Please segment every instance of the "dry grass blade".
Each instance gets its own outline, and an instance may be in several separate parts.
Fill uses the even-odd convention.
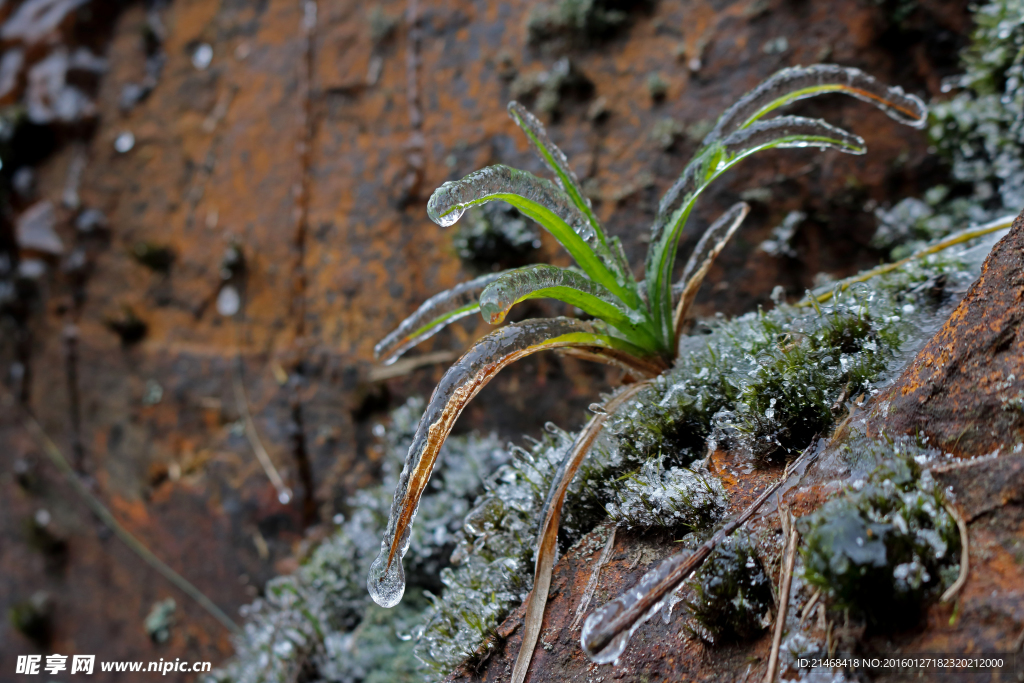
[[[682,332],[686,317],[700,288],[711,266],[750,211],[750,206],[743,201],[732,207],[709,227],[700,240],[683,273],[684,285],[674,315],[675,339],[682,339]]]
[[[1016,216],[1006,216],[976,228],[963,231],[946,238],[907,257],[898,261],[880,266],[844,280],[836,284],[831,291],[822,294],[815,297],[816,303],[825,303],[831,299],[837,286],[840,292],[845,291],[854,284],[866,281],[876,276],[896,270],[914,260],[937,253],[945,249],[1000,230],[1010,228]],[[808,306],[810,301],[801,301],[798,306]]]
[[[200,590],[166,564],[122,526],[102,502],[86,487],[55,444],[32,415],[25,411],[22,422],[24,427],[36,441],[50,460],[67,479],[69,483],[101,522],[107,526],[116,536],[147,564],[196,602],[220,623],[233,633],[240,633],[239,627]],[[10,400],[10,404],[15,403],[13,398],[3,394],[3,398]]]
[[[261,466],[277,492],[279,501],[283,504],[287,504],[292,498],[292,492],[283,480],[270,458],[260,439],[250,412],[242,378],[242,361],[239,354],[236,358],[236,368],[233,385],[236,403],[244,422],[246,435]]]
[[[512,674],[512,683],[523,683],[539,636],[551,582],[551,576],[557,548],[557,539],[562,506],[568,488],[577,470],[610,416],[624,403],[635,395],[639,390],[647,385],[647,381],[635,383],[625,388],[607,402],[602,413],[595,415],[577,437],[569,453],[556,473],[546,507],[546,513],[539,537],[535,567],[534,586],[528,599],[523,641]]]
[[[947,511],[953,518],[956,522],[960,534],[961,544],[961,554],[960,571],[957,579],[943,594],[940,599],[941,602],[946,602],[954,598],[964,585],[967,579],[969,571],[969,537],[966,523],[954,506],[947,504],[943,504]]]
[[[788,525],[790,529],[787,541],[787,550],[782,579],[782,587],[780,593],[780,602],[773,637],[772,647],[764,683],[773,683],[777,675],[779,662],[779,653],[787,615],[798,540],[798,533],[791,520]],[[785,515],[790,516],[788,510]]]
[[[610,558],[616,535],[616,527],[613,526],[597,563],[585,588],[584,593],[577,608],[574,620],[570,626],[570,630],[574,630],[578,628],[580,624],[598,585],[601,572],[604,566],[606,565]]]
[[[822,595],[821,589],[819,587],[812,595],[806,606],[804,608],[801,615],[800,624],[801,628],[814,609]]]
[[[460,354],[455,351],[439,351],[408,358],[404,358],[389,365],[372,367],[368,374],[368,381],[375,383],[410,374],[417,369],[427,366],[444,363],[449,363],[455,360]]]

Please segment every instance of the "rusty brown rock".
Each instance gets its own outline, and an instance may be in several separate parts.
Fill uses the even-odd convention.
[[[1024,441],[1024,277],[1024,218],[1022,214],[985,260],[980,278],[975,282],[940,331],[921,351],[896,382],[878,402],[880,412],[873,424],[892,433],[919,433],[928,436],[932,445],[959,455],[982,455],[1000,449],[1005,452]]]

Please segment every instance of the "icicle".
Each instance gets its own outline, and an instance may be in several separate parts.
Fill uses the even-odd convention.
[[[374,353],[376,358],[382,360],[385,365],[393,363],[408,350],[436,334],[447,325],[473,313],[479,309],[478,299],[480,292],[496,279],[509,271],[488,274],[455,286],[451,289],[433,296],[421,305],[414,314],[405,319],[398,327],[375,346]]]
[[[591,661],[600,664],[612,663],[620,657],[633,633],[662,608],[669,593],[653,604],[626,629],[619,632],[611,640],[595,651],[591,645],[600,642],[593,637],[617,617],[647,598],[653,591],[667,580],[671,581],[675,571],[687,561],[692,553],[688,551],[684,551],[665,560],[652,570],[646,573],[635,586],[595,611],[586,619],[581,635],[581,645]],[[675,579],[676,585],[681,579]]]
[[[774,109],[798,100],[832,92],[844,93],[874,105],[899,122],[921,129],[927,122],[927,108],[918,97],[906,93],[899,87],[890,87],[858,69],[825,64],[806,67],[792,67],[781,70],[748,93],[728,109],[702,143],[707,145],[727,136]]]

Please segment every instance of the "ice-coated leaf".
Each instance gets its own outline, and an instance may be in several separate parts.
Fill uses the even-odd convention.
[[[927,119],[927,107],[918,97],[906,93],[899,87],[890,87],[859,69],[828,64],[820,64],[807,67],[792,67],[781,70],[745,95],[726,111],[704,141],[705,146],[751,124],[776,109],[798,100],[834,92],[844,93],[876,106],[899,122],[918,128],[924,127]]]
[[[502,165],[494,165],[469,174],[460,180],[446,182],[433,193],[428,202],[428,217],[443,228],[452,225],[472,206],[498,200],[506,201],[550,232],[566,249],[586,273],[625,300],[632,298],[615,272],[615,264],[606,247],[597,237],[593,227],[565,192],[551,182],[521,170]]]
[[[538,536],[533,589],[528,600],[524,624],[524,635],[512,674],[512,683],[522,683],[525,679],[540,632],[551,582],[552,569],[556,558],[558,533],[562,508],[570,484],[585,457],[611,415],[650,382],[645,381],[635,383],[625,388],[608,401],[601,412],[593,416],[577,437],[555,474],[543,510],[543,522]]]
[[[862,154],[867,151],[862,138],[820,120],[794,116],[786,116],[764,121],[759,121],[736,131],[723,140],[715,142],[699,154],[688,166],[662,199],[652,230],[652,239],[645,266],[648,298],[660,329],[668,342],[674,334],[669,287],[679,236],[698,195],[716,178],[740,161],[757,152],[773,148],[791,148],[814,147],[821,149],[833,149],[854,154]]]
[[[602,333],[598,325],[574,319],[561,317],[525,321],[500,328],[479,340],[447,371],[434,391],[416,430],[399,480],[379,554],[371,566],[367,582],[369,593],[376,603],[385,607],[395,606],[404,594],[405,582],[402,561],[411,541],[411,526],[440,449],[459,415],[472,398],[503,368],[514,361],[542,350],[572,347],[605,349],[642,356],[644,351],[624,340]]]
[[[705,231],[686,264],[679,282],[673,288],[673,294],[679,293],[680,297],[675,314],[675,323],[676,337],[679,337],[681,326],[705,277],[712,264],[750,211],[750,206],[743,201],[734,205],[721,216]]]
[[[489,284],[480,295],[480,308],[483,318],[491,324],[497,324],[503,321],[509,310],[516,304],[526,299],[545,298],[554,298],[575,306],[615,327],[628,337],[635,339],[642,345],[649,347],[658,343],[642,325],[644,321],[642,314],[628,308],[616,297],[603,286],[574,271],[545,264],[538,264],[508,271]]]
[[[524,132],[541,158],[555,174],[559,184],[580,211],[587,219],[599,240],[605,244],[606,239],[600,224],[592,211],[590,201],[581,192],[578,179],[572,170],[564,153],[550,140],[542,123],[519,103],[512,100],[507,107],[511,117]]]
[[[508,271],[503,271],[484,275],[463,283],[431,297],[425,302],[410,316],[375,346],[374,353],[376,358],[386,364],[392,364],[408,350],[436,334],[447,325],[471,314],[479,310],[478,297],[483,289]]]

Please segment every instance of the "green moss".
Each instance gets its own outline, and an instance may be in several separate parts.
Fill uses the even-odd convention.
[[[490,203],[474,209],[460,224],[453,238],[453,245],[461,261],[473,271],[480,273],[521,266],[531,262],[531,254],[541,245],[539,233],[515,208],[503,203]]]
[[[741,533],[727,538],[706,561],[692,582],[695,597],[684,602],[694,622],[690,626],[694,634],[707,642],[716,643],[753,638],[761,634],[770,622],[770,612],[773,601],[770,581],[753,544],[747,534]]]
[[[955,579],[958,569],[960,541],[956,523],[943,506],[943,495],[928,471],[923,471],[906,452],[890,448],[889,453],[877,454],[883,460],[866,481],[858,479],[845,493],[797,522],[804,541],[803,556],[806,582],[829,591],[836,605],[861,615],[874,627],[886,630],[912,625],[919,617],[923,603]]]

